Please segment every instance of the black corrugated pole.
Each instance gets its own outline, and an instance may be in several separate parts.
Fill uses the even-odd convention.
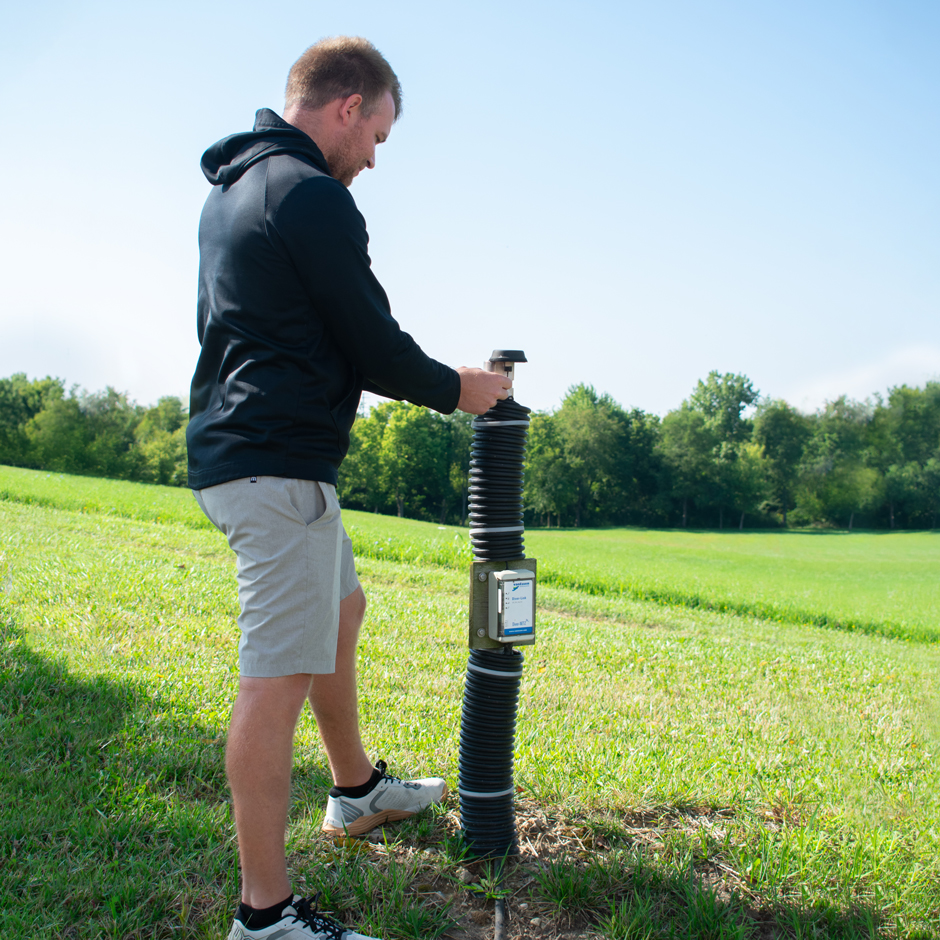
[[[534,643],[536,560],[524,558],[523,469],[530,410],[509,397],[473,421],[469,498],[470,535],[474,557],[471,567],[469,654],[462,713],[459,761],[459,792],[463,837],[471,858],[497,859],[518,853],[515,824],[513,768],[515,727],[524,656],[515,646]],[[486,368],[513,376],[515,363],[527,361],[521,350],[495,350]],[[505,903],[497,902],[496,931],[499,938],[505,925]]]

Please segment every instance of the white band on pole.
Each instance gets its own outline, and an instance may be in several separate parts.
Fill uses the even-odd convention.
[[[484,527],[470,528],[469,533],[471,536],[483,533],[508,533],[524,531],[524,525],[518,525],[520,526],[500,527]]]
[[[526,426],[530,424],[529,419],[523,419],[519,420],[484,421],[473,420],[471,427],[475,429],[480,428],[506,426]]]
[[[476,672],[499,677],[520,677],[523,675],[523,671],[513,672],[505,672],[493,670],[478,666],[472,663],[468,663],[468,669]]]
[[[511,787],[505,790],[497,792],[483,792],[471,791],[458,787],[458,791],[461,796],[476,798],[487,799],[497,798],[515,793],[515,788]]]

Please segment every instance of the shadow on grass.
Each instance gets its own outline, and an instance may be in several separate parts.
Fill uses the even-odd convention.
[[[222,935],[237,897],[236,853],[229,826],[222,743],[134,682],[75,677],[62,663],[31,651],[3,610],[0,597],[0,936],[151,938]]]
[[[535,875],[535,892],[552,906],[555,915],[575,928],[593,926],[608,940],[671,940],[681,938],[709,940],[782,940],[786,938],[825,938],[833,940],[858,940],[894,935],[890,924],[880,911],[860,904],[849,910],[821,901],[803,904],[767,901],[729,884],[719,864],[699,863],[682,870],[632,852],[628,857],[597,859],[584,865],[564,858],[551,862]],[[932,933],[906,934],[912,940],[927,940],[936,936]]]
[[[77,677],[61,661],[38,654],[25,643],[4,611],[0,596],[0,938],[111,938],[120,939],[224,936],[238,895],[236,855],[224,777],[223,740],[175,710],[174,702],[131,680]],[[766,903],[729,882],[714,864],[697,861],[687,870],[632,853],[589,862],[560,860],[541,869],[538,892],[566,919],[597,926],[608,938],[727,938],[826,937],[852,939],[890,934],[878,911],[859,907],[848,912],[823,904]],[[409,865],[378,867],[357,854],[328,866],[304,860],[302,867],[311,887],[323,889],[339,909],[362,921],[379,924],[389,936],[433,937],[449,928],[450,906],[431,906],[413,894]],[[295,779],[295,792],[313,806],[326,778],[325,767],[306,766]]]
[[[163,697],[137,681],[75,675],[63,661],[33,651],[4,609],[0,593],[0,938],[113,938],[119,940],[225,937],[239,894],[237,855],[224,770],[224,739],[180,712],[171,695]],[[367,867],[340,873],[356,880],[351,916],[385,923],[403,921],[397,936],[423,937],[426,922],[440,927],[446,920],[405,898],[414,872],[410,867]],[[295,771],[293,817],[318,814],[331,778],[326,767],[308,761]],[[323,877],[317,849],[295,860],[302,881]]]
[[[536,916],[548,904],[553,921],[583,931],[592,927],[609,940],[668,940],[672,938],[765,940],[808,937],[844,940],[897,936],[915,940],[939,940],[928,888],[899,911],[904,927],[896,929],[893,908],[882,900],[893,895],[871,883],[855,883],[838,869],[819,870],[802,880],[795,867],[779,870],[770,856],[753,881],[753,869],[734,847],[748,842],[751,860],[755,854],[753,835],[742,831],[729,841],[724,830],[736,814],[731,808],[689,807],[682,811],[669,807],[591,817],[548,814],[534,799],[517,803],[517,824],[520,835],[520,864],[507,867],[515,902],[536,900]],[[528,881],[532,897],[521,899],[517,886]],[[780,877],[761,879],[773,869]]]

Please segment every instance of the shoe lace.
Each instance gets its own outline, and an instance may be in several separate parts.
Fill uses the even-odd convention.
[[[293,915],[295,920],[309,926],[314,930],[330,940],[341,940],[349,932],[342,924],[325,914],[319,911],[318,906],[322,892],[318,892],[313,898],[302,898],[296,901],[292,902],[292,906],[297,913]]]
[[[387,764],[382,760],[378,760],[375,765],[381,774],[381,778],[390,782],[396,784],[412,789],[420,789],[420,786],[409,781],[405,781],[398,777],[387,773]]]

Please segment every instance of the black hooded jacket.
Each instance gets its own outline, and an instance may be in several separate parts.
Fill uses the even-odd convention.
[[[426,355],[392,317],[387,296],[371,271],[365,223],[346,187],[332,177],[322,153],[311,139],[267,109],[258,110],[253,131],[224,138],[204,153],[201,168],[213,186],[203,210],[199,230],[200,262],[197,327],[201,350],[192,384],[187,438],[190,488],[199,489],[246,476],[271,475],[335,483],[363,389],[451,413],[456,407],[461,387],[457,372]]]

